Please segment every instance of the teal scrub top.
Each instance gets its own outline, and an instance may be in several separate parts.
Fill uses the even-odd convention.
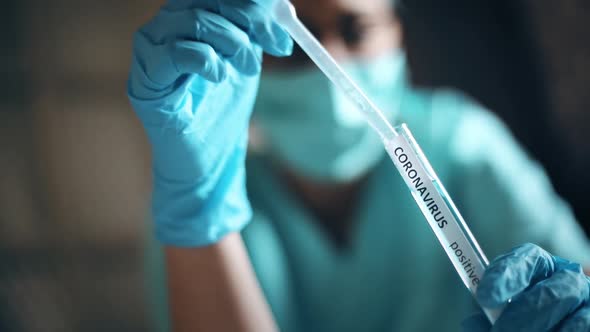
[[[353,217],[355,221],[351,246],[344,250],[337,250],[314,218],[280,180],[265,155],[251,155],[247,163],[249,196],[254,210],[253,220],[242,233],[256,273],[281,331],[458,331],[463,319],[477,310],[470,294],[461,281],[391,161],[384,155],[383,160],[370,174]],[[490,259],[522,243],[533,242],[553,253],[590,266],[590,248],[568,205],[557,196],[542,168],[530,159],[499,120],[470,99],[456,92],[447,90],[425,91],[413,90],[402,98],[402,121],[407,123],[486,254]],[[148,286],[160,329],[165,330],[166,305],[162,258],[156,245],[153,241],[147,252]]]

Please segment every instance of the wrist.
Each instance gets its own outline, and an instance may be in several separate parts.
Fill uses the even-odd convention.
[[[252,211],[247,196],[245,181],[245,168],[242,163],[240,168],[226,167],[223,175],[214,183],[205,181],[196,186],[193,184],[175,183],[155,178],[152,208],[152,213],[155,224],[156,236],[160,242],[170,245],[184,247],[192,247],[203,246],[215,243],[228,234],[242,230],[251,219]]]

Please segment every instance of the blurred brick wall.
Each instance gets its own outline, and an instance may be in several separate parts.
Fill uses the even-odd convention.
[[[3,98],[0,104],[0,172],[2,179],[0,190],[0,255],[4,264],[0,268],[0,311],[3,302],[7,303],[6,324],[9,331],[149,331],[145,307],[142,268],[142,246],[145,230],[150,184],[149,149],[140,125],[127,102],[125,86],[133,31],[158,9],[159,1],[22,0],[14,2],[20,16],[15,28],[19,35],[9,37],[22,42],[14,47],[19,70],[4,68],[16,77],[26,77],[22,99]]]

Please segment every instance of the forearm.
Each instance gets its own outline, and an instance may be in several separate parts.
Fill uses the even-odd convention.
[[[277,329],[269,307],[265,300],[249,260],[246,250],[239,233],[234,233],[227,236],[216,244],[210,246],[198,248],[188,248],[166,247],[165,252],[167,268],[170,310],[172,331],[276,331]]]

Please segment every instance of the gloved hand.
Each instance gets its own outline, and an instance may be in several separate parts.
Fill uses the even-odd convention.
[[[463,321],[463,327],[465,331],[590,331],[590,305],[589,301],[590,287],[589,279],[584,274],[580,265],[552,255],[536,245],[530,244],[525,244],[514,249],[510,252],[497,258],[490,264],[478,286],[477,299],[481,305],[492,308],[502,306],[508,299],[512,299],[492,327],[482,312]]]
[[[152,148],[154,186],[153,193],[152,212],[158,239],[165,244],[180,246],[198,246],[213,243],[229,232],[241,229],[250,220],[251,212],[245,189],[244,161],[247,143],[247,129],[258,85],[262,51],[278,56],[290,55],[293,43],[288,34],[271,19],[268,8],[273,0],[169,0],[151,21],[140,28],[134,36],[132,63],[128,83],[128,94],[133,107],[144,126]]]

